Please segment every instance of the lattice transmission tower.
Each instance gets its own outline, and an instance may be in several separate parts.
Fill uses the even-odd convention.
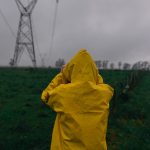
[[[16,41],[16,44],[13,59],[11,59],[10,64],[12,66],[17,66],[24,51],[27,50],[27,51],[32,62],[34,67],[36,67],[36,59],[34,45],[33,35],[32,24],[31,15],[34,8],[37,2],[37,0],[28,0],[26,6],[23,2],[24,0],[23,1],[19,0],[15,0],[20,12],[20,18],[18,30]]]

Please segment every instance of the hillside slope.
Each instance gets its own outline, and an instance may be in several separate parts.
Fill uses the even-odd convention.
[[[148,72],[141,75],[139,80],[137,84],[134,89],[131,90],[127,93],[128,99],[120,98],[118,101],[116,108],[115,113],[110,114],[108,130],[108,139],[109,143],[108,146],[108,150],[146,150],[150,149],[150,141],[149,143],[150,135],[150,72]]]
[[[55,113],[40,101],[40,96],[42,91],[47,85],[51,80],[59,71],[55,69],[51,70],[47,69],[37,69],[27,68],[22,69],[0,68],[0,150],[45,150],[49,149],[50,142],[54,119],[55,119]],[[150,120],[149,115],[150,117],[150,73],[147,72],[139,78],[139,81],[135,87],[131,90],[127,92],[128,101],[126,98],[120,97],[116,100],[115,111],[111,111],[110,113],[108,129],[107,137],[108,145],[108,150],[143,150],[150,149],[149,138],[150,140],[150,132],[149,128]],[[103,77],[105,82],[115,87],[121,82],[124,82],[126,76],[132,72],[130,71],[100,71]],[[114,100],[112,100],[111,105],[112,106]]]

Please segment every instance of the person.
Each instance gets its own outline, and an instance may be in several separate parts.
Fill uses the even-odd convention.
[[[103,84],[103,79],[99,73],[97,68],[93,60],[87,50],[81,49],[67,64],[62,70],[51,82],[43,92],[41,97],[42,101],[52,108],[57,114],[53,130],[51,146],[50,150],[107,150],[106,137],[107,124],[108,120],[109,108],[109,101],[111,100],[114,91],[112,87],[107,84]]]

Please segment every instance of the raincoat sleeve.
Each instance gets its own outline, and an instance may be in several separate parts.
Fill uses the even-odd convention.
[[[104,89],[102,90],[108,91],[106,92],[110,93],[111,97],[114,95],[114,89],[109,85],[104,83],[102,76],[99,74],[98,75],[98,80],[97,85],[101,87],[102,88]],[[106,98],[110,100],[111,98]],[[109,102],[109,101],[108,100],[108,102]]]
[[[41,98],[42,101],[46,103],[47,103],[47,102],[49,98],[50,93],[49,95],[49,93],[55,88],[61,84],[65,83],[63,76],[63,74],[62,73],[58,73],[60,74],[56,75],[46,88],[42,93]]]
[[[103,83],[103,79],[101,75],[99,73],[98,75],[98,80],[97,84],[102,84]]]

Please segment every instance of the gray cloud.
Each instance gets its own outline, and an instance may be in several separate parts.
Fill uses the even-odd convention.
[[[39,0],[33,12],[34,33],[38,42],[38,46],[40,50],[37,50],[37,44],[35,45],[38,64],[40,65],[39,51],[45,59],[47,65],[49,63],[54,63],[59,57],[63,58],[67,61],[81,48],[85,48],[89,50],[89,51],[95,59],[99,59],[103,60],[107,59],[114,62],[121,61],[131,62],[132,63],[139,60],[150,60],[150,41],[150,8],[149,10],[150,0],[79,0],[60,0],[58,10],[55,34],[52,50],[50,54],[50,45],[52,30],[52,24],[54,12],[55,4],[55,0]],[[14,52],[15,42],[15,38],[11,35],[9,30],[0,16],[0,65],[7,65]],[[17,32],[17,28],[19,19],[19,12],[16,5],[14,1],[9,1],[1,0],[1,4],[0,6],[8,20],[15,32]],[[20,65],[24,64],[29,65],[31,64],[29,60],[28,55],[25,53],[21,59]]]

